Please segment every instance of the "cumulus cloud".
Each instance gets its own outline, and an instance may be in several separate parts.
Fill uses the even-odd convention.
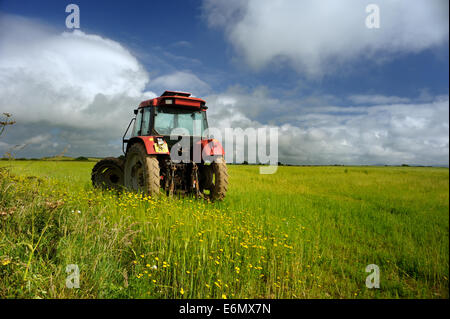
[[[2,15],[0,19],[0,109],[12,113],[17,124],[9,129],[5,137],[10,143],[2,142],[1,150],[15,149],[16,144],[25,146],[23,152],[35,156],[44,156],[59,152],[70,145],[74,153],[78,152],[104,156],[119,153],[121,134],[132,116],[132,110],[141,100],[156,97],[155,93],[145,90],[149,80],[147,72],[134,56],[121,44],[109,39],[79,31],[60,33],[40,22],[18,16]],[[111,139],[116,141],[113,148],[107,149]]]
[[[347,66],[357,57],[368,63],[379,63],[402,53],[418,52],[448,42],[448,2],[444,0],[417,0],[412,4],[406,0],[381,0],[376,2],[380,9],[380,29],[369,29],[365,26],[367,1],[360,0],[348,1],[323,0],[319,1],[311,0],[298,1],[294,0],[279,1],[265,0],[230,1],[204,0],[204,12],[209,25],[223,29],[227,38],[249,66],[257,70],[275,63],[288,62],[298,71],[314,77],[323,75],[335,71],[340,67]]]
[[[14,114],[17,121],[24,123],[43,121],[76,127],[95,128],[114,127],[129,108],[144,96],[155,95],[150,92],[143,92],[149,79],[147,73],[137,60],[119,43],[94,35],[86,34],[80,31],[58,33],[37,23],[27,19],[11,16],[2,16],[0,24],[0,84],[1,108]]]
[[[449,124],[448,120],[449,110],[449,96],[437,96],[431,101],[426,103],[411,101],[404,103],[402,98],[395,99],[377,97],[377,100],[388,102],[369,106],[353,105],[348,106],[318,105],[312,106],[305,101],[284,101],[268,96],[265,91],[257,90],[245,94],[240,90],[233,89],[228,92],[207,97],[209,108],[210,125],[223,129],[227,127],[240,127],[244,129],[250,127],[277,127],[279,131],[279,157],[281,162],[295,164],[348,164],[361,164],[374,165],[378,164],[449,165]],[[267,120],[262,118],[258,121],[251,120],[250,114],[257,104],[268,107],[261,107]],[[236,147],[241,150],[246,146],[242,143]]]

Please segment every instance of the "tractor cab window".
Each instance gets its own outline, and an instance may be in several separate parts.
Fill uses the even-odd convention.
[[[141,109],[139,109],[138,113],[137,113],[135,122],[134,123],[132,134],[132,136],[140,136],[141,134],[141,128],[142,120],[143,110]]]
[[[155,111],[154,129],[158,134],[165,135],[171,135],[172,131],[177,128],[182,128],[186,130],[190,136],[202,136],[207,128],[206,114],[202,111],[193,110],[178,108],[158,107]]]
[[[150,121],[150,114],[151,112],[150,107],[146,107],[145,109],[144,107],[142,121],[141,134],[139,135],[149,135]]]

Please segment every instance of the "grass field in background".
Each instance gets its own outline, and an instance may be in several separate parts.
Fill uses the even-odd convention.
[[[275,175],[259,175],[258,166],[229,165],[229,191],[224,202],[211,203],[191,198],[154,200],[133,194],[118,194],[93,190],[90,181],[90,172],[95,162],[55,161],[1,161],[0,172],[0,298],[337,298],[449,298],[449,170],[444,168],[382,167],[280,167]],[[380,267],[380,289],[367,289],[365,267],[374,263]],[[80,289],[66,289],[66,267],[74,263],[80,268]]]

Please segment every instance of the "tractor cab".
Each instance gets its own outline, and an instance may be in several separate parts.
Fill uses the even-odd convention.
[[[170,91],[165,91],[160,97],[142,102],[139,107],[135,112],[136,116],[134,126],[132,132],[132,136],[149,136],[153,135],[170,136],[176,129],[177,135],[186,135],[190,136],[203,137],[204,133],[208,126],[206,115],[206,110],[205,101],[201,99],[190,97],[190,93]]]
[[[207,147],[207,156],[224,155],[223,148],[217,140],[209,139],[206,133],[208,128],[208,124],[206,112],[207,108],[205,101],[199,98],[191,97],[191,93],[172,91],[166,91],[159,97],[147,100],[140,103],[138,108],[134,110],[136,117],[132,119],[123,137],[123,151],[126,153],[124,145],[127,144],[127,149],[137,140],[141,140],[146,146],[149,154],[162,153],[169,154],[169,150],[184,137],[189,137],[191,154],[196,145],[201,145],[201,148]],[[133,122],[133,128],[129,139],[125,138]]]

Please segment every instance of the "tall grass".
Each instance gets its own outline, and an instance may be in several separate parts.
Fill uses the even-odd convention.
[[[210,203],[190,198],[161,198],[157,200],[130,193],[119,194],[94,190],[89,179],[93,162],[27,162],[1,162],[9,168],[1,170],[0,185],[0,298],[327,298],[448,298],[449,246],[449,169],[426,168],[338,167],[280,167],[275,175],[259,175],[257,166],[229,166],[230,180],[229,192],[224,202]],[[367,264],[377,264],[381,269],[381,289],[368,289],[365,285]],[[66,287],[66,267],[75,263],[80,269],[80,289]]]

